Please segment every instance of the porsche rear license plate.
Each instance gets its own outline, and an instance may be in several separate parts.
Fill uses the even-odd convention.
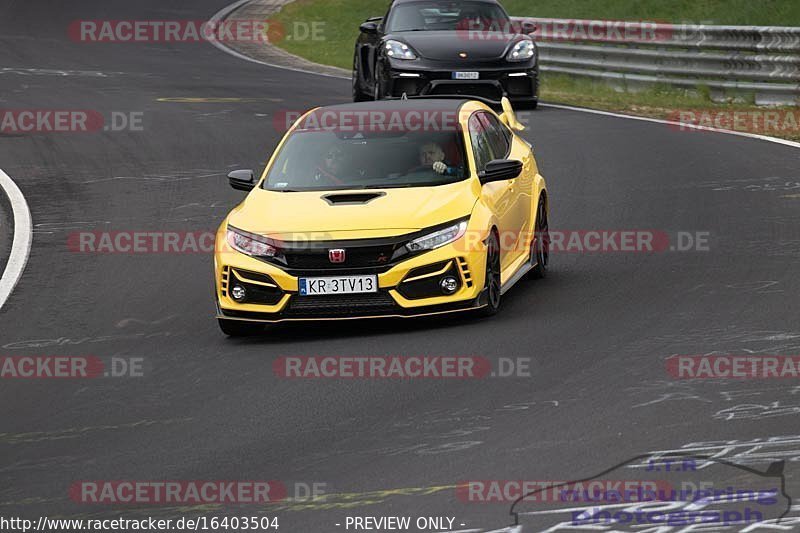
[[[453,79],[460,80],[479,80],[479,72],[453,72]]]
[[[361,276],[347,276],[327,277],[299,278],[299,293],[301,296],[324,295],[370,293],[374,293],[378,291],[377,275],[363,275]]]

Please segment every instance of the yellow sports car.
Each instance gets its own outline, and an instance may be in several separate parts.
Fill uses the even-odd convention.
[[[503,294],[526,274],[537,279],[546,274],[549,248],[547,191],[529,143],[515,133],[523,129],[506,99],[499,114],[479,99],[439,97],[359,103],[313,109],[293,122],[257,181],[250,170],[233,171],[228,177],[231,187],[251,192],[221,223],[215,245],[215,271],[218,321],[223,332],[233,337],[255,333],[266,323],[288,321],[423,316],[472,310],[488,316],[498,312]]]

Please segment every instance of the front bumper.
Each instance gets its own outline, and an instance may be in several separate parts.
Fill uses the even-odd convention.
[[[538,101],[538,69],[532,68],[509,70],[494,70],[466,67],[461,67],[456,70],[408,70],[393,68],[387,77],[385,94],[391,97],[434,95],[459,95],[480,97],[497,103],[505,96],[513,102],[531,102]],[[453,79],[453,73],[457,71],[478,72],[478,80],[461,80]]]
[[[387,267],[311,269],[288,269],[218,246],[215,258],[217,317],[223,319],[271,323],[288,321],[357,319],[387,317],[404,318],[457,312],[481,308],[486,304],[483,294],[486,254],[484,242],[470,243],[470,250],[466,249],[466,238]],[[378,293],[304,296],[299,295],[299,279],[303,277],[319,277],[373,274],[378,278]],[[458,280],[458,288],[453,294],[443,295],[439,288],[440,279],[451,276]],[[234,301],[230,292],[236,284],[244,286],[249,299],[243,302]],[[335,249],[338,244],[332,242],[325,245]]]

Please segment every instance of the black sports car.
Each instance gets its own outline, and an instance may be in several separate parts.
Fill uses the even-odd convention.
[[[506,96],[518,107],[535,108],[538,101],[538,54],[536,46],[530,35],[536,28],[526,24],[513,23],[504,9],[496,0],[393,0],[385,17],[370,18],[359,27],[361,32],[355,47],[353,74],[353,96],[355,101],[422,95],[470,95],[497,102]]]

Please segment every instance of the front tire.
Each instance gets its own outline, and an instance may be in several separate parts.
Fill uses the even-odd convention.
[[[218,321],[221,331],[226,335],[230,337],[246,337],[255,335],[263,331],[263,324],[224,319],[219,318]]]
[[[371,96],[361,91],[359,81],[359,73],[357,56],[354,55],[353,69],[352,80],[352,93],[354,102],[363,102],[372,100]]]
[[[487,241],[487,258],[484,289],[486,296],[486,305],[480,309],[479,314],[484,317],[488,317],[496,315],[499,310],[501,302],[501,274],[500,251],[499,241],[496,233],[492,231]]]

